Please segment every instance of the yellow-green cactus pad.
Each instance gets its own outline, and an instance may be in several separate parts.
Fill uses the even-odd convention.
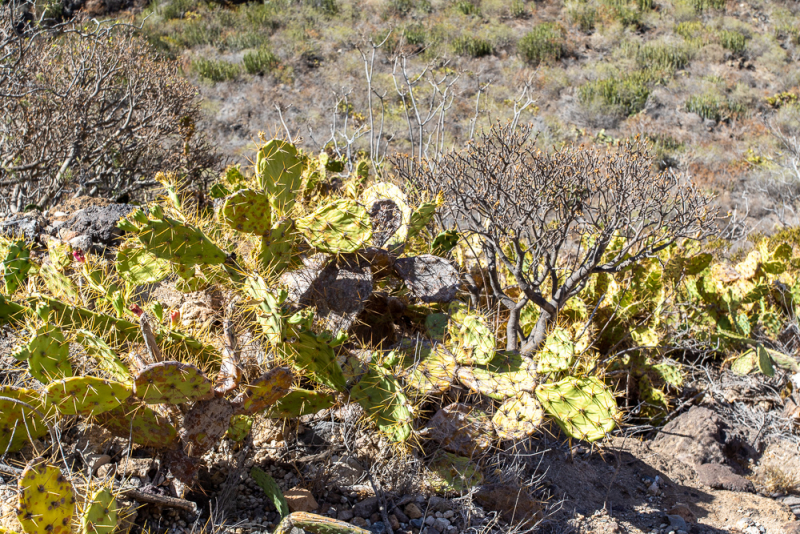
[[[457,371],[458,380],[472,391],[500,400],[516,396],[523,392],[533,393],[537,383],[537,375],[535,367],[531,359],[512,352],[498,352],[488,365],[482,366],[475,365],[459,367]]]
[[[480,313],[468,309],[466,305],[457,301],[452,301],[449,307],[449,311],[451,318],[448,328],[448,347],[454,355],[458,363],[466,365],[477,364],[486,364],[495,356],[496,339],[485,318]]]
[[[294,390],[279,400],[266,411],[264,415],[269,418],[296,418],[304,415],[315,414],[332,406],[336,403],[336,398],[332,395],[323,392],[304,390]]]
[[[296,148],[291,144],[283,140],[273,139],[265,144],[257,154],[255,169],[258,186],[269,194],[272,207],[281,216],[289,213],[294,205],[302,187],[302,161]]]
[[[259,261],[265,270],[275,276],[282,274],[286,270],[296,266],[297,262],[297,256],[294,252],[298,237],[296,232],[294,220],[289,219],[284,219],[276,221],[271,229],[262,238],[261,247],[259,253]]]
[[[271,231],[271,208],[268,195],[266,193],[249,189],[242,189],[227,197],[219,213],[220,220],[236,231],[262,236]]]
[[[539,402],[530,393],[524,392],[517,396],[506,400],[491,419],[497,434],[502,440],[521,440],[531,435],[541,426],[544,416],[544,412]]]
[[[440,450],[435,453],[428,467],[431,474],[425,478],[427,483],[436,491],[440,493],[467,493],[473,488],[482,484],[483,476],[478,466],[468,458]]]
[[[113,534],[118,524],[120,508],[116,499],[109,489],[104,488],[96,491],[92,496],[91,500],[87,505],[81,518],[82,534]]]
[[[440,343],[432,347],[420,344],[419,349],[403,355],[403,366],[408,368],[406,383],[423,395],[445,393],[455,381],[458,365],[453,355]]]
[[[273,534],[288,534],[295,532],[299,529],[309,534],[371,534],[371,531],[360,528],[349,523],[328,517],[304,512],[294,512],[283,518]]]
[[[158,210],[154,210],[153,218],[149,218],[141,211],[134,212],[133,219],[141,224],[137,236],[147,250],[159,258],[190,267],[197,265],[217,265],[223,263],[227,255],[212,242],[197,228],[165,216]]]
[[[536,389],[536,395],[545,410],[570,437],[594,442],[602,438],[615,427],[618,416],[618,408],[612,392],[605,384],[595,377],[583,378],[569,377],[559,382],[539,385]]]
[[[63,379],[50,383],[46,389],[47,398],[62,415],[77,415],[88,417],[106,412],[117,408],[132,395],[131,389],[126,385],[122,383],[89,376],[83,377],[72,377]]]
[[[232,401],[236,414],[254,415],[273,405],[282,398],[289,393],[293,379],[293,373],[286,367],[278,367],[265,373],[250,384]]]
[[[538,362],[538,371],[543,374],[554,372],[560,372],[568,370],[573,365],[576,355],[575,345],[568,331],[562,328],[555,328],[547,337],[542,348],[536,358]]]
[[[118,437],[130,439],[135,443],[143,446],[161,449],[174,448],[178,442],[177,430],[166,418],[159,415],[153,410],[145,405],[126,406],[126,405],[96,416],[95,421]]]
[[[69,361],[69,345],[60,329],[47,323],[36,330],[27,346],[26,356],[28,361],[30,374],[39,381],[46,384],[52,380],[72,376],[73,371]]]
[[[225,435],[225,437],[235,442],[240,442],[244,440],[250,432],[253,424],[253,419],[251,416],[243,415],[234,415],[231,419],[228,430]]]
[[[102,338],[87,330],[79,330],[77,333],[78,342],[83,346],[87,353],[95,359],[99,368],[106,372],[119,382],[127,383],[131,382],[132,378],[126,365]]]
[[[44,464],[44,460],[38,459],[28,465],[24,471],[19,481],[19,506],[17,517],[25,532],[31,534],[71,534],[71,525],[76,503],[72,486],[57,467]]]
[[[8,386],[0,386],[0,397],[5,397],[5,399],[0,398],[0,455],[10,452],[17,452],[28,442],[45,436],[48,430],[42,419],[35,410],[13,401],[17,400],[28,404],[37,410],[41,407],[38,393],[33,390]]]
[[[367,414],[377,423],[378,427],[395,441],[405,441],[410,436],[412,428],[412,421],[410,405],[406,396],[397,380],[383,368],[371,366],[369,370],[351,390],[351,399],[361,404]]]
[[[372,229],[369,214],[363,206],[351,200],[339,199],[296,221],[296,227],[308,244],[319,251],[336,254],[352,253],[367,245],[372,235]]]
[[[308,373],[313,379],[330,388],[343,392],[347,390],[346,380],[332,347],[325,338],[306,330],[296,331],[290,328],[285,342],[281,346],[286,357],[298,372]]]
[[[161,259],[144,249],[130,248],[122,248],[117,253],[116,261],[115,265],[118,273],[125,281],[135,286],[160,282],[169,274],[170,270],[168,261]]]
[[[150,364],[143,369],[134,377],[134,394],[148,404],[176,404],[209,399],[214,396],[212,383],[205,374],[193,365],[172,361]]]

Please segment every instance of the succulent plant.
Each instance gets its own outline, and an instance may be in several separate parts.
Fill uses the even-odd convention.
[[[262,490],[266,496],[270,499],[278,512],[281,518],[287,517],[290,512],[285,498],[278,485],[271,475],[256,466],[251,469],[250,476]]]
[[[578,378],[569,377],[555,383],[541,384],[536,389],[536,396],[545,410],[569,436],[588,441],[598,441],[614,428],[618,415],[618,409],[613,394],[605,384],[595,377]]]
[[[72,521],[75,511],[76,501],[72,485],[62,474],[58,468],[47,464],[43,461],[34,461],[25,468],[19,481],[19,505],[17,513],[17,518],[26,533],[35,533],[70,534]]]
[[[360,528],[349,523],[324,516],[303,512],[293,512],[284,518],[279,524],[273,534],[289,534],[297,529],[299,529],[310,534],[370,534],[370,531]]]
[[[117,527],[120,513],[120,507],[116,499],[110,490],[106,488],[100,488],[91,497],[89,502],[85,509],[81,519],[82,534],[113,534]]]

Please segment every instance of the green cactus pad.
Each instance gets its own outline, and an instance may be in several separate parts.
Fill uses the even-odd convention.
[[[288,219],[283,219],[276,222],[269,231],[262,238],[259,254],[259,260],[263,268],[273,276],[278,276],[289,269],[296,267],[298,263],[295,252],[297,237],[294,220]]]
[[[554,372],[560,372],[568,370],[573,365],[576,355],[575,346],[568,331],[562,328],[555,328],[547,337],[541,350],[537,356],[538,371],[543,374]]]
[[[336,398],[332,395],[323,392],[295,389],[279,400],[266,411],[264,415],[269,418],[296,418],[304,415],[315,414],[332,406],[336,403]]]
[[[774,376],[775,372],[772,359],[770,353],[760,343],[756,348],[757,360],[757,364],[760,371],[765,375],[770,377]]]
[[[406,383],[422,395],[439,394],[446,392],[455,381],[458,364],[453,356],[441,343],[434,346],[420,345],[418,350],[409,351],[404,353],[403,366],[408,368]]]
[[[289,369],[284,367],[277,367],[265,373],[249,385],[232,401],[236,414],[254,415],[264,410],[275,403],[289,393],[293,379],[293,375]]]
[[[120,508],[116,499],[109,489],[103,488],[96,491],[92,496],[81,518],[82,534],[113,534],[118,524]]]
[[[63,379],[50,383],[46,388],[47,398],[62,415],[77,415],[88,417],[106,412],[118,407],[132,395],[132,391],[123,383],[110,381],[90,376],[83,377],[72,377]]]
[[[106,372],[119,382],[128,383],[132,380],[128,367],[124,363],[104,340],[98,336],[87,330],[77,330],[77,336],[78,342],[82,345],[88,354],[95,359],[99,368]]]
[[[257,184],[263,190],[269,194],[271,204],[274,210],[281,216],[289,213],[294,205],[302,186],[302,161],[296,148],[291,144],[283,140],[273,139],[265,144],[257,154],[255,168]]]
[[[145,221],[138,232],[137,237],[147,250],[158,258],[189,267],[197,265],[217,265],[223,263],[226,259],[226,254],[203,234],[199,229],[166,216],[150,218],[145,217]],[[138,221],[143,219],[135,213],[134,219]]]
[[[32,265],[30,258],[30,251],[25,245],[22,239],[11,244],[1,265],[3,274],[3,279],[5,283],[6,293],[11,296],[21,284],[25,283]]]
[[[128,248],[118,250],[115,264],[117,272],[127,282],[135,286],[157,283],[163,280],[170,273],[169,262],[164,259],[160,259],[153,254],[144,249]]]
[[[281,518],[288,516],[290,512],[285,498],[280,488],[272,476],[256,466],[251,469],[250,476],[262,490],[266,496],[270,499],[278,512]]]
[[[537,374],[535,365],[531,359],[512,352],[498,352],[491,362],[485,366],[466,366],[458,368],[456,374],[460,382],[474,392],[479,393],[498,400],[502,400],[516,396],[523,392],[533,393],[537,383]]]
[[[443,256],[447,254],[457,246],[460,236],[456,230],[448,230],[438,234],[431,243],[430,250],[431,254],[439,256]]]
[[[464,494],[483,483],[483,476],[478,465],[473,462],[468,458],[440,450],[434,454],[428,468],[431,474],[426,477],[426,482],[438,493],[448,494],[453,493]]]
[[[150,364],[143,369],[134,377],[134,394],[147,404],[177,404],[210,399],[214,395],[211,381],[194,365],[172,361]]]
[[[47,323],[36,330],[27,346],[27,357],[31,376],[45,384],[53,380],[73,376],[73,371],[69,361],[69,345],[60,329]]]
[[[282,342],[283,320],[281,306],[288,296],[287,292],[283,290],[275,294],[269,289],[264,281],[260,276],[246,278],[244,286],[245,292],[252,298],[259,302],[256,311],[256,320],[261,326],[264,334],[271,345],[275,346]]]
[[[227,197],[219,213],[220,221],[226,224],[233,229],[240,232],[262,236],[271,231],[271,212],[270,199],[266,193],[248,189],[242,189]]]
[[[19,480],[19,508],[17,512],[17,517],[25,532],[31,534],[70,534],[72,520],[76,502],[72,486],[57,467],[44,464],[44,459],[39,459],[28,465]]]
[[[411,214],[409,220],[407,240],[413,239],[415,237],[426,227],[432,218],[440,204],[438,201],[421,203]]]
[[[184,451],[191,457],[200,457],[216,445],[225,434],[230,426],[231,419],[235,413],[232,403],[223,398],[215,398],[195,402],[191,409],[184,415],[183,422],[179,432]]]
[[[46,435],[48,430],[40,416],[36,411],[10,400],[0,399],[0,455],[10,452],[17,452],[27,443],[33,440],[38,439]],[[36,409],[40,409],[40,400],[38,392],[28,389],[9,386],[0,386],[0,396],[25,402]]]
[[[740,375],[747,375],[757,368],[758,361],[758,357],[754,349],[749,349],[735,360],[731,365],[731,371]]]
[[[135,443],[143,446],[164,449],[174,448],[178,442],[177,430],[167,419],[159,415],[152,409],[144,405],[137,405],[131,406],[125,405],[94,417],[96,422],[111,432],[115,436],[131,440]]]
[[[485,319],[480,313],[468,310],[467,306],[457,301],[452,301],[449,307],[449,311],[451,320],[448,327],[449,338],[447,343],[448,347],[454,355],[458,363],[466,365],[477,364],[487,364],[495,355],[496,340]]]
[[[602,438],[615,427],[618,414],[618,408],[611,390],[596,377],[582,378],[569,377],[559,382],[539,385],[536,389],[536,395],[545,410],[570,437],[594,442]]]
[[[305,330],[298,330],[290,327],[286,333],[286,342],[282,343],[280,347],[286,357],[298,372],[308,373],[312,378],[322,384],[338,391],[347,391],[346,380],[340,365],[337,361],[333,348],[324,337]]]
[[[392,440],[399,442],[404,441],[410,436],[412,428],[412,418],[408,399],[404,393],[401,386],[393,376],[383,369],[378,367],[372,367],[350,391],[351,399],[359,403],[365,411],[377,424],[379,428],[390,436]]]
[[[447,329],[449,318],[446,314],[438,313],[433,313],[426,316],[425,324],[426,334],[433,340],[443,342]]]
[[[501,439],[518,441],[533,434],[542,424],[544,417],[544,412],[539,402],[530,393],[524,392],[517,396],[509,399],[502,403],[492,420],[496,433]]]
[[[56,297],[72,302],[78,302],[80,297],[78,289],[72,281],[66,276],[57,270],[53,263],[48,263],[41,266],[38,273],[50,293]]]
[[[225,437],[235,442],[241,442],[249,435],[253,424],[253,418],[246,415],[234,415],[231,419],[229,427],[225,435]]]
[[[322,207],[313,213],[296,221],[297,228],[309,245],[321,252],[336,254],[352,253],[365,246],[371,238],[372,230],[369,215],[365,208],[354,201],[345,199],[340,199]]]
[[[273,534],[290,534],[300,529],[308,534],[371,534],[371,531],[352,525],[346,522],[324,516],[303,512],[293,512],[282,520],[276,529]]]

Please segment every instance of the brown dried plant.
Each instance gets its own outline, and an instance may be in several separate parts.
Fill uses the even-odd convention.
[[[455,225],[464,236],[478,235],[482,244],[487,293],[508,310],[507,349],[530,355],[540,346],[567,301],[581,291],[595,273],[617,273],[662,250],[681,238],[702,238],[712,232],[716,216],[711,197],[695,187],[688,178],[668,171],[655,173],[647,146],[636,138],[606,152],[582,146],[568,145],[548,153],[537,149],[531,126],[496,125],[462,150],[450,152],[438,161],[427,161],[420,166],[403,157],[394,161],[399,174],[414,188],[445,196],[444,223]],[[541,310],[536,325],[526,337],[519,325],[520,310],[530,301]],[[502,285],[504,269],[515,285]]]

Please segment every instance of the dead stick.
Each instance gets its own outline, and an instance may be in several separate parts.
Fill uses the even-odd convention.
[[[137,501],[145,503],[159,505],[173,508],[177,508],[197,514],[198,510],[196,503],[186,500],[178,498],[141,492],[135,489],[121,489],[120,494]]]

